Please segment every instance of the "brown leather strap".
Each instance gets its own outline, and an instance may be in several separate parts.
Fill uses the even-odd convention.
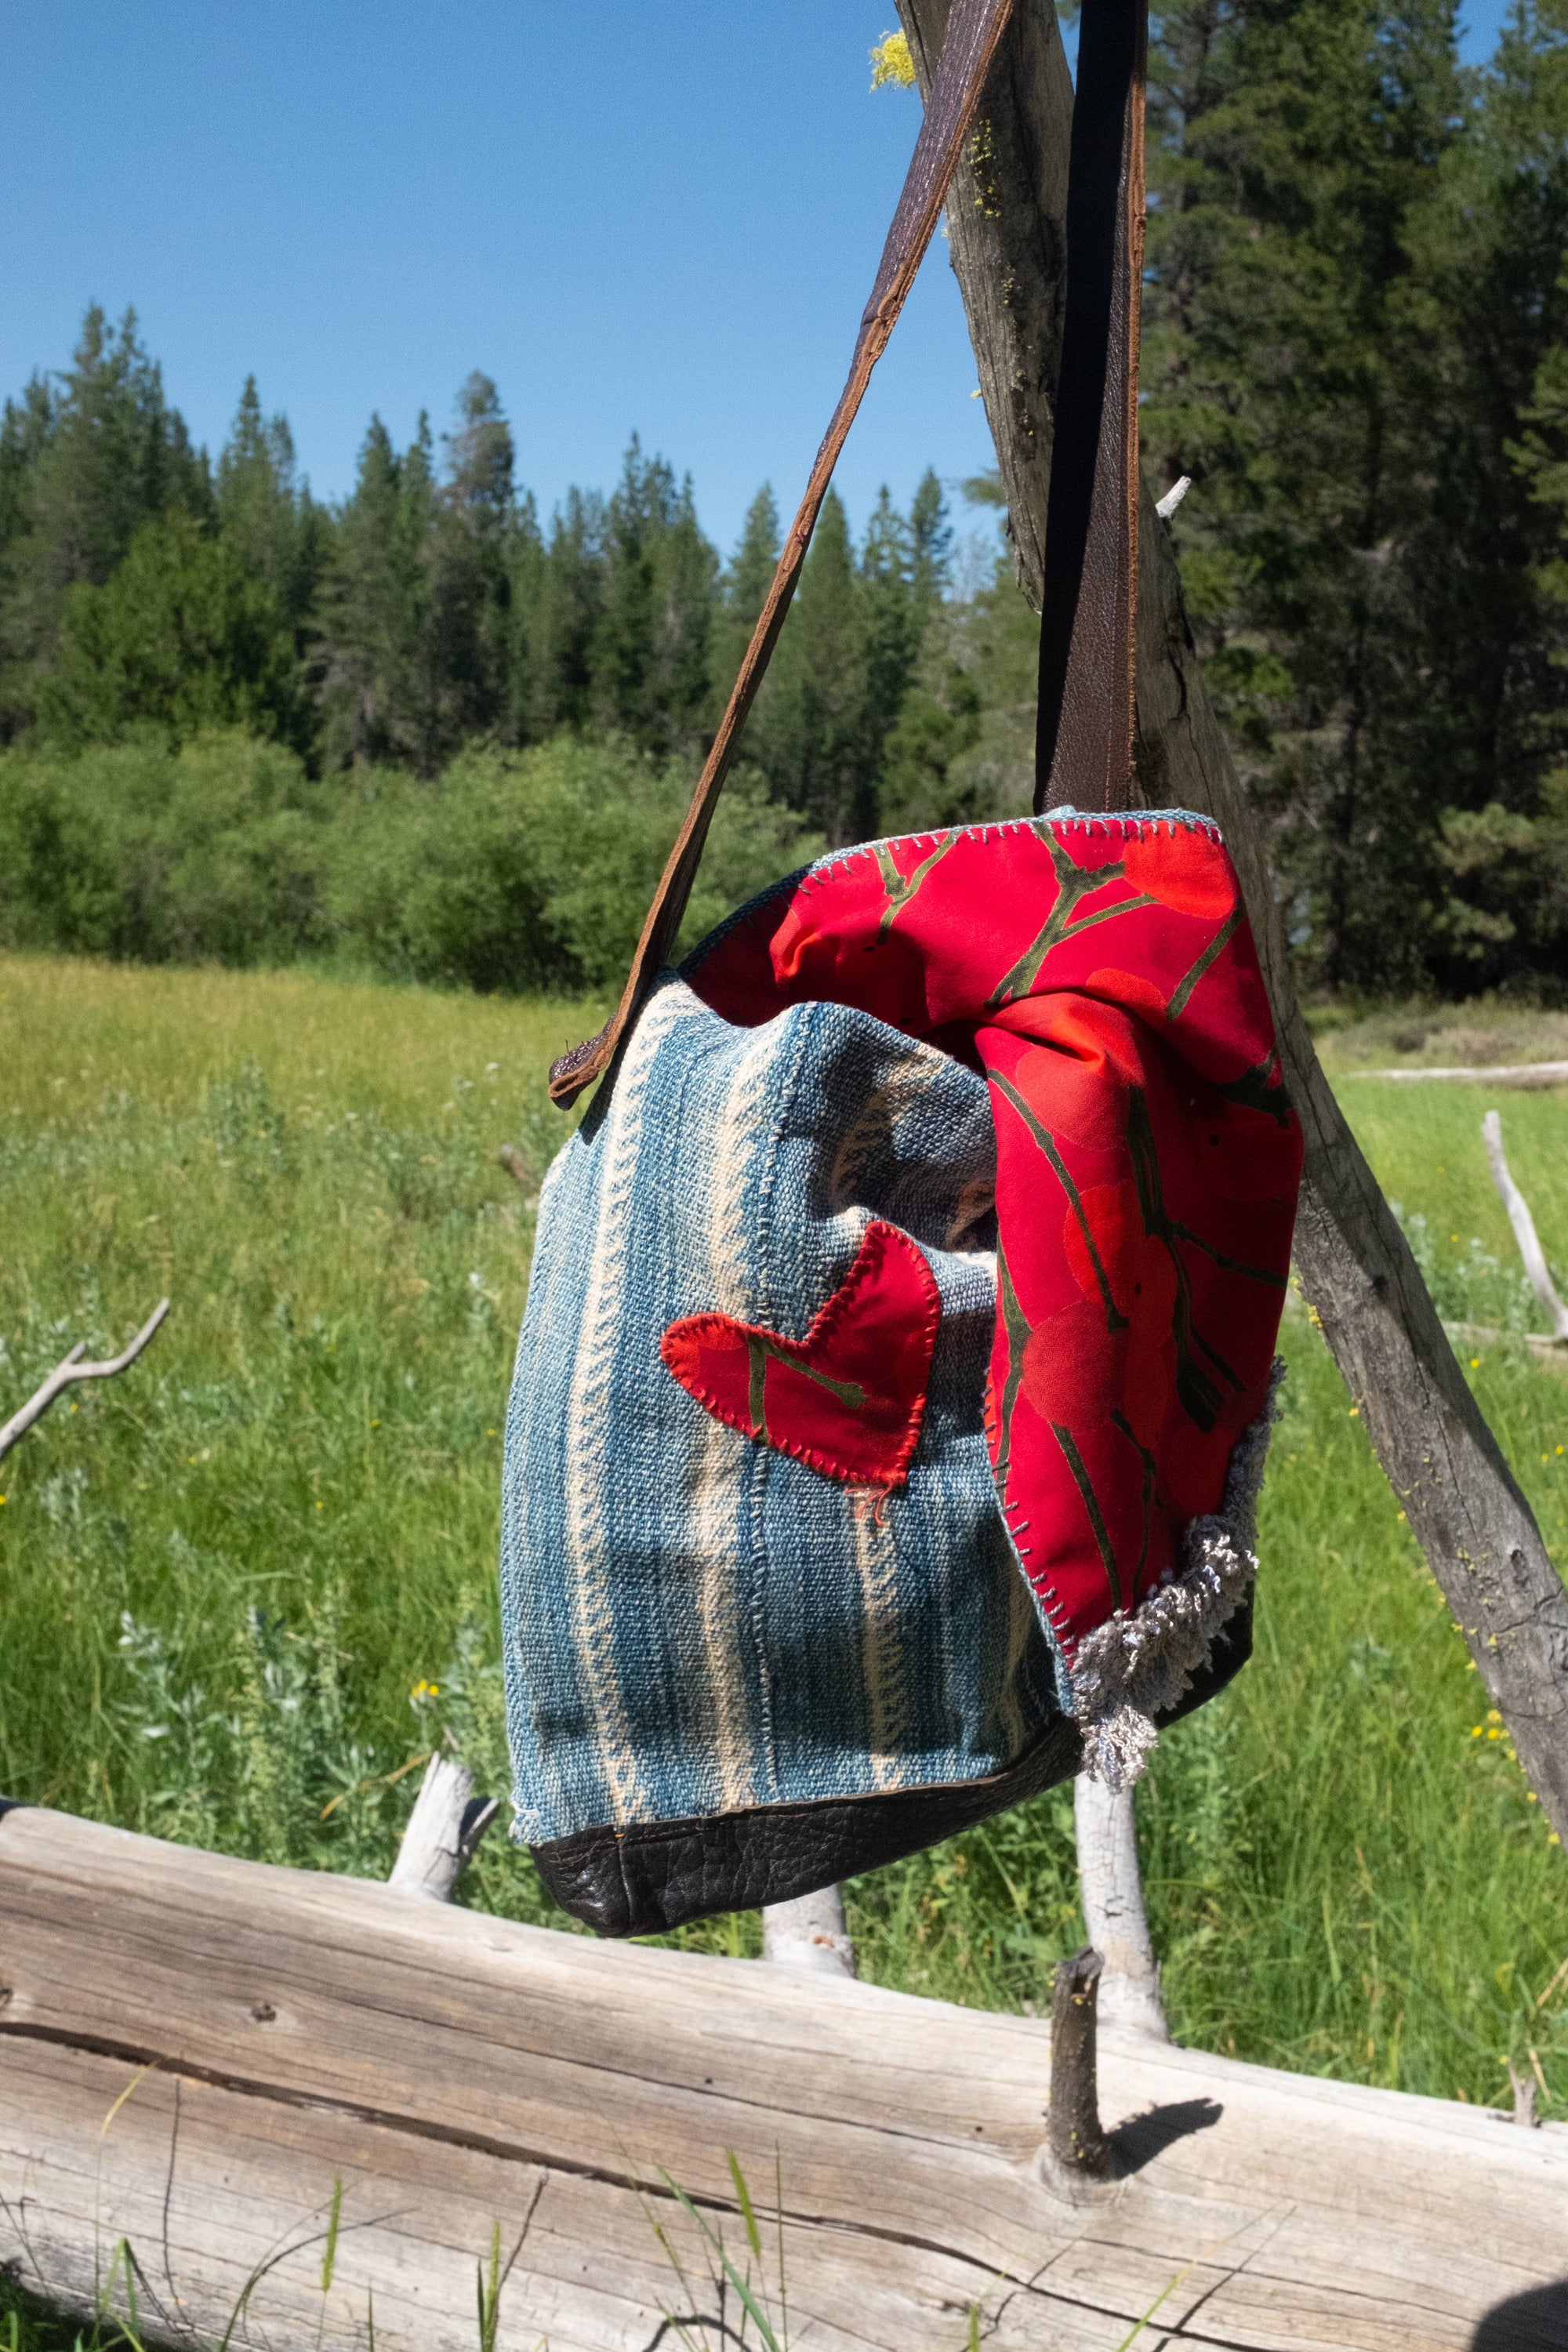
[[[816,458],[734,688],[650,908],[618,1008],[603,1031],[554,1062],[550,1072],[550,1094],[557,1103],[568,1103],[608,1067],[679,929],[716,803],[746,719],[789,607],[829,479],[875,365],[880,357],[933,232],[1013,0],[954,0],[921,132],[857,340],[850,373]]]
[[[1068,803],[1096,811],[1129,807],[1132,799],[1139,501],[1138,406],[1139,330],[1145,205],[1143,145],[1147,38],[1147,0],[1084,0],[1071,141],[1067,219],[1068,288],[1047,509],[1037,748],[1036,811]]]

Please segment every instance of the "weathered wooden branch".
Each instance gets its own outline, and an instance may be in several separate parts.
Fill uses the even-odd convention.
[[[1097,2004],[1104,1960],[1091,1945],[1058,1962],[1054,1973],[1051,2037],[1051,2073],[1047,2118],[1047,2143],[1051,2160],[1079,2179],[1109,2179],[1114,2169],[1113,2152],[1100,2118],[1098,2082]]]
[[[1372,1079],[1402,1082],[1444,1080],[1506,1086],[1528,1090],[1552,1088],[1568,1082],[1568,1063],[1562,1060],[1489,1067],[1446,1066],[1399,1067],[1354,1071],[1344,1074],[1349,1080]]]
[[[1160,1990],[1160,1973],[1143,1906],[1137,1844],[1134,1789],[1111,1794],[1101,1781],[1086,1774],[1078,1777],[1074,1789],[1076,1843],[1085,1927],[1090,1944],[1104,1959],[1098,1997],[1099,2016],[1110,2027],[1169,2038]]]
[[[1506,2063],[1513,2095],[1513,2122],[1525,2128],[1536,2128],[1537,2119],[1534,2113],[1536,2084],[1532,2076],[1522,2074],[1510,2057]]]
[[[826,1973],[620,1945],[518,1925],[356,1879],[245,1864],[28,1808],[0,1809],[0,2264],[71,2312],[91,2313],[128,2249],[146,2340],[238,2347],[303,2347],[376,2352],[474,2352],[477,2267],[503,2276],[495,2352],[646,2352],[678,2336],[719,2349],[722,2338],[698,2232],[665,2185],[679,2182],[742,2266],[747,2246],[728,2151],[750,2185],[772,2273],[777,2177],[791,2343],[826,2352],[957,2352],[973,2310],[989,2352],[1113,2352],[1159,2302],[1150,2342],[1242,2352],[1475,2352],[1568,2345],[1563,2218],[1568,2208],[1568,2126],[1520,2130],[1505,2114],[1279,2073],[1133,2037],[1100,2037],[1098,2098],[1118,2178],[1074,2179],[1042,2157],[1053,2051],[1044,2023],[907,1997]],[[651,2223],[679,2252],[696,2301],[686,2300]]]
[[[91,1362],[81,1361],[86,1342],[76,1345],[26,1402],[0,1429],[0,1459],[4,1457],[68,1387],[76,1381],[110,1378],[125,1370],[142,1352],[169,1312],[170,1299],[164,1297],[124,1350],[113,1360]]]
[[[847,1930],[841,1890],[836,1885],[794,1900],[763,1907],[763,1958],[770,1962],[853,1978],[856,1972],[854,1948]]]
[[[1273,1005],[1286,1083],[1303,1123],[1308,1154],[1295,1253],[1302,1281],[1383,1464],[1552,1825],[1568,1838],[1568,1599],[1529,1507],[1468,1386],[1405,1239],[1334,1098],[1298,1003],[1261,831],[1205,691],[1169,533],[1144,489],[1139,586],[1138,768],[1145,805],[1195,809],[1217,820],[1237,867]],[[1065,188],[1072,98],[1051,0],[1019,0],[986,85],[967,169],[955,181],[949,208],[951,257],[960,282],[1005,486],[1021,575],[1037,608],[1051,434],[1050,400],[1061,320]],[[898,0],[923,89],[945,27],[948,0]]]
[[[1553,1286],[1527,1201],[1510,1174],[1504,1150],[1500,1113],[1492,1109],[1482,1118],[1481,1131],[1494,1184],[1509,1217],[1532,1292],[1549,1318],[1554,1340],[1568,1341],[1568,1311]]]
[[[431,1757],[387,1884],[395,1891],[447,1903],[484,1833],[500,1811],[500,1800],[475,1796],[473,1772],[458,1759],[439,1749]]]

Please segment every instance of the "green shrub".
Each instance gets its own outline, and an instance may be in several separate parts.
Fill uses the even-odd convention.
[[[290,751],[233,732],[209,732],[177,750],[153,740],[64,754],[17,750],[0,755],[0,942],[153,962],[280,963],[327,951],[395,977],[494,991],[618,988],[692,785],[689,766],[566,735],[521,754],[473,749],[433,782],[373,768],[315,783]],[[796,814],[769,802],[760,779],[743,772],[732,781],[718,815],[680,939],[689,945],[729,910],[821,847]]]
[[[289,960],[325,939],[318,883],[326,796],[290,751],[235,732],[211,732],[176,751],[154,739],[95,749],[79,756],[13,751],[0,758],[0,940],[152,962],[214,960],[236,966]]]

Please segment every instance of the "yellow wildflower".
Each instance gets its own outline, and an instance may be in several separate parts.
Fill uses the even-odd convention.
[[[907,36],[901,32],[887,33],[869,53],[872,72],[871,89],[884,86],[911,87],[915,80],[915,70]]]

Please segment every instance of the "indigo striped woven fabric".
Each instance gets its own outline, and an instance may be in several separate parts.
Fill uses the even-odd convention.
[[[546,1180],[508,1429],[502,1617],[520,1833],[567,1907],[614,1934],[785,1895],[904,1852],[1080,1768],[1122,1786],[1141,1769],[1158,1725],[1218,1686],[1247,1654],[1254,1533],[1302,1149],[1236,875],[1213,824],[1177,811],[1086,816],[1066,810],[837,852],[745,907],[652,992],[609,1082]]]
[[[507,1430],[502,1615],[519,1837],[537,1845],[582,1831],[981,1779],[1002,1770],[1068,1702],[1064,1670],[1020,1574],[999,1511],[983,1420],[995,1318],[994,1126],[984,1079],[946,1054],[849,1006],[810,1002],[751,1028],[731,1026],[671,975],[645,1007],[614,1084],[552,1167],[541,1197],[537,1244]],[[940,1294],[941,1311],[919,1439],[896,1496],[845,1483],[719,1419],[677,1382],[660,1350],[679,1318],[722,1316],[798,1340],[854,1266],[875,1220],[916,1243]]]

